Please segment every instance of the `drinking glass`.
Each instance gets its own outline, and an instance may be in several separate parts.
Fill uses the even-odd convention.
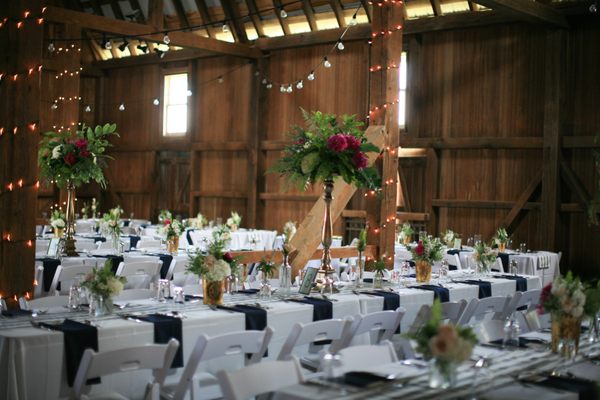
[[[400,270],[400,279],[402,284],[406,285],[407,282],[410,274],[410,269],[411,267],[409,262],[408,261],[404,261],[401,265]]]
[[[218,226],[222,225],[223,222],[222,217],[217,217],[216,220],[216,225]]]
[[[439,270],[439,280],[443,282],[447,280],[449,271],[449,265],[448,261],[444,259],[444,260],[441,261],[441,264]]]
[[[512,347],[516,348],[519,347],[519,340],[520,326],[517,320],[515,319],[514,314],[507,318],[504,326],[504,330],[503,347]]]
[[[510,270],[509,272],[514,275],[517,275],[518,271],[518,264],[516,260],[515,259],[511,259],[509,263]]]
[[[524,241],[523,243],[520,243],[519,248],[519,252],[522,253],[526,253],[527,251],[527,245]]]
[[[177,304],[184,304],[185,300],[184,292],[182,287],[174,287],[173,291],[174,293],[173,298],[173,302]]]
[[[477,245],[478,245],[482,243],[482,236],[481,234],[478,234],[474,235],[474,244]]]
[[[69,311],[70,310],[78,310],[80,306],[80,303],[81,289],[78,281],[74,279],[69,291],[68,304]]]
[[[469,238],[468,236],[467,242],[467,246],[469,247],[473,247],[474,241],[473,237],[471,235]]]

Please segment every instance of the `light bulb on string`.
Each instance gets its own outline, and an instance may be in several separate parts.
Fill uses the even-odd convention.
[[[280,88],[280,92],[285,93],[286,91],[286,90],[285,86],[281,85]]]
[[[53,110],[56,110],[58,107],[57,103],[55,101],[51,106],[50,108]]]
[[[329,61],[327,57],[325,57],[323,63],[324,67],[326,68],[330,68],[332,65],[330,61]]]
[[[263,85],[266,85],[268,82],[269,81],[265,78],[263,78],[261,82]]]
[[[345,47],[342,41],[340,41],[342,40],[338,41],[337,46],[338,50],[342,51],[346,48]]]
[[[229,33],[230,31],[229,26],[227,24],[223,24],[222,28],[222,32],[225,33]]]
[[[293,92],[293,88],[291,84],[287,87],[286,91],[287,93],[291,93]]]
[[[188,97],[191,97],[193,95],[192,91],[188,89],[186,93]]]
[[[268,82],[270,83],[267,83],[266,87],[267,89],[271,89],[273,87],[272,83]]]
[[[314,71],[312,71],[308,74],[307,78],[309,81],[313,81],[315,79],[315,75]]]
[[[156,106],[158,106],[160,103],[159,99],[157,98],[156,97],[153,101],[153,105]]]
[[[56,49],[56,48],[53,41],[51,41],[48,46],[48,48],[47,48],[50,53],[54,53]]]
[[[282,5],[280,12],[280,17],[283,19],[287,18],[288,15],[283,6]]]
[[[125,110],[125,106],[124,103],[121,103],[118,108],[119,111],[123,111]]]
[[[302,89],[303,87],[303,81],[301,80],[297,82],[296,87],[298,89]]]
[[[347,24],[350,26],[356,26],[358,24],[357,20],[357,16],[355,15],[353,15],[353,16],[349,23]]]
[[[163,41],[165,45],[169,45],[171,41],[170,36],[169,38],[168,32],[166,32],[163,38]]]
[[[107,39],[106,35],[103,36],[102,47],[107,50],[111,50],[112,49],[112,45],[111,41]]]
[[[221,84],[224,82],[224,78],[221,76],[220,75],[217,79],[217,81],[220,85]]]
[[[89,105],[87,105],[84,110],[87,114],[88,113],[92,111],[91,106]]]

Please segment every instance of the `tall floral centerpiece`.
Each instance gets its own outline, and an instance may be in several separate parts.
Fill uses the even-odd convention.
[[[576,353],[578,350],[581,322],[584,315],[586,300],[585,290],[584,286],[579,279],[574,277],[570,271],[564,276],[559,276],[555,278],[553,282],[545,286],[542,290],[538,307],[538,313],[551,313],[552,319],[552,350],[557,353],[559,349],[559,344],[568,345],[573,345]],[[563,351],[568,351],[564,347]]]
[[[406,222],[402,224],[399,235],[399,238],[406,247],[411,241],[412,235],[414,234],[414,230],[409,222]]]
[[[180,237],[183,233],[185,231],[185,227],[182,222],[176,219],[165,219],[163,222],[164,224],[161,230],[167,244],[167,251],[171,253],[177,253],[179,246],[179,241]]]
[[[226,224],[228,228],[232,231],[237,231],[240,226],[242,219],[242,217],[236,212],[232,212],[230,217],[226,220]]]
[[[506,250],[506,246],[510,238],[505,228],[499,228],[496,233],[493,239],[493,243],[497,246],[499,252],[503,252]]]
[[[367,242],[367,236],[366,229],[362,229],[359,233],[358,239],[356,247],[357,247],[358,257],[356,263],[356,270],[355,287],[359,288],[363,286],[364,263],[363,258],[364,252],[366,248]]]
[[[59,209],[54,209],[51,214],[50,220],[50,224],[53,228],[55,237],[62,237],[63,235],[66,224],[65,219],[65,214]]]
[[[70,256],[76,255],[74,235],[75,231],[74,224],[75,210],[74,206],[75,198],[75,189],[82,184],[94,181],[104,188],[106,184],[103,172],[107,157],[105,153],[106,149],[111,146],[108,140],[110,136],[118,136],[115,124],[106,124],[102,126],[98,125],[94,128],[83,125],[75,132],[66,131],[60,132],[46,132],[40,144],[38,154],[38,162],[41,178],[56,183],[58,187],[67,189],[66,234],[65,253]]]
[[[433,388],[447,388],[452,386],[456,383],[457,365],[462,362],[467,361],[471,356],[473,348],[477,341],[476,337],[470,327],[455,326],[451,324],[441,324],[441,317],[442,312],[440,301],[436,299],[433,304],[431,310],[431,318],[421,329],[418,333],[410,336],[417,342],[417,351],[422,354],[425,359],[430,361],[430,376],[429,385]]]
[[[345,115],[338,119],[335,115],[302,110],[306,127],[293,126],[291,134],[293,144],[285,148],[283,157],[269,170],[287,178],[289,183],[298,185],[302,190],[306,190],[313,183],[322,182],[324,186],[324,194],[325,208],[321,238],[323,247],[322,265],[317,280],[323,291],[333,291],[333,282],[331,276],[335,270],[331,265],[330,248],[332,241],[331,205],[334,179],[340,176],[346,183],[375,190],[380,187],[376,170],[368,165],[367,152],[380,152],[376,146],[368,142],[362,129],[362,122],[356,120],[354,116]]]
[[[91,296],[90,303],[90,312],[92,312],[97,316],[101,316],[112,312],[112,298],[120,293],[123,289],[124,285],[127,281],[125,277],[117,277],[112,271],[111,262],[109,259],[102,268],[98,268],[94,267],[81,284],[82,287],[86,288]]]
[[[225,289],[225,279],[232,274],[231,263],[238,263],[229,255],[225,251],[225,247],[227,240],[226,232],[216,231],[213,234],[213,239],[208,246],[207,255],[199,252],[191,257],[191,261],[186,268],[186,272],[194,274],[202,279],[203,295],[203,300],[204,304],[215,305],[223,304],[223,297]]]
[[[411,248],[412,256],[416,264],[416,281],[425,283],[430,281],[432,268],[433,263],[442,260],[443,256],[443,245],[439,238],[432,238],[424,237],[423,240],[420,240],[415,247]]]
[[[120,236],[122,233],[122,225],[120,220],[123,210],[119,205],[109,210],[109,212],[104,214],[100,222],[100,229],[103,234],[110,237],[112,241],[114,249],[120,254]]]
[[[482,241],[475,244],[473,257],[474,257],[476,264],[476,272],[480,274],[485,275],[490,273],[492,264],[497,260],[497,256],[492,250],[485,242]]]
[[[287,221],[283,227],[282,238],[283,236],[282,251],[283,259],[279,270],[280,288],[281,294],[285,295],[289,293],[291,288],[292,273],[292,269],[289,263],[289,255],[292,250],[291,241],[297,230],[296,226],[294,221]]]

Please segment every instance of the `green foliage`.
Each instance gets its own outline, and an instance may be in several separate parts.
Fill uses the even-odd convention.
[[[362,229],[359,234],[357,248],[358,251],[362,253],[365,250],[367,242],[367,233],[365,229]]]
[[[486,242],[481,241],[474,246],[475,256],[476,261],[481,262],[485,268],[490,265],[496,261],[497,255],[493,252],[491,248],[484,243]]]
[[[274,274],[275,268],[275,264],[270,261],[268,261],[263,258],[257,267],[257,270],[262,272],[263,273],[265,278],[272,278]]]
[[[386,268],[385,260],[385,256],[382,257],[382,258],[373,262],[372,267],[374,271],[378,271],[381,272],[385,270]]]
[[[112,260],[107,260],[102,268],[93,268],[91,273],[89,273],[81,284],[81,286],[86,288],[91,293],[105,298],[109,298],[120,293],[122,290],[124,285],[128,280],[124,277],[116,277],[112,271]]]
[[[362,128],[363,122],[355,120],[355,116],[343,115],[339,118],[332,114],[326,114],[318,111],[310,113],[302,109],[306,127],[292,126],[290,134],[293,144],[285,148],[283,157],[277,161],[275,165],[270,168],[268,172],[277,173],[286,177],[289,185],[295,185],[301,190],[306,190],[310,184],[327,180],[340,176],[349,184],[354,184],[358,187],[365,187],[372,190],[380,188],[380,179],[375,169],[371,167],[359,167],[356,157],[360,158],[365,157],[367,152],[380,152],[378,148],[367,141]],[[358,148],[347,148],[337,151],[328,145],[328,141],[334,134],[349,138],[359,143]]]
[[[111,146],[108,140],[110,136],[118,136],[115,124],[106,124],[102,126],[98,125],[93,129],[84,125],[74,133],[66,131],[62,132],[46,132],[40,144],[38,154],[38,164],[40,168],[40,177],[48,181],[53,181],[61,188],[66,186],[67,182],[72,182],[76,187],[94,180],[104,188],[106,184],[103,172],[108,156],[104,154],[107,148]]]
[[[416,246],[410,249],[414,260],[417,261],[426,261],[432,264],[435,262],[440,261],[443,257],[443,250],[444,246],[439,238],[434,238],[430,239],[426,236],[423,240],[418,242]]]
[[[588,285],[584,291],[586,298],[584,308],[584,314],[590,317],[595,317],[600,311],[600,279],[595,284],[591,283]]]

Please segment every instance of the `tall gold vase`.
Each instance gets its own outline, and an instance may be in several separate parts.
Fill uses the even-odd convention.
[[[321,267],[318,273],[316,281],[317,283],[317,289],[322,293],[333,293],[337,291],[333,284],[333,280],[332,275],[335,274],[335,270],[331,265],[331,260],[330,249],[332,242],[332,228],[331,207],[331,203],[333,199],[332,194],[334,186],[334,183],[332,179],[324,180],[324,194],[323,198],[325,202],[325,211],[323,221],[322,234],[321,241],[322,239],[323,253],[321,263]]]
[[[552,351],[556,353],[559,352],[559,345],[562,340],[572,341],[574,345],[575,354],[577,354],[579,349],[579,342],[581,330],[581,318],[570,317],[566,316],[561,317],[553,315],[552,317],[551,330],[551,338],[552,336],[551,347]],[[563,348],[562,351],[563,353],[567,350]]]
[[[65,219],[66,217],[65,237],[65,241],[64,254],[67,256],[77,256],[78,254],[75,249],[75,241],[74,237],[75,231],[75,186],[72,181],[68,181],[66,186],[67,192],[67,201]]]

